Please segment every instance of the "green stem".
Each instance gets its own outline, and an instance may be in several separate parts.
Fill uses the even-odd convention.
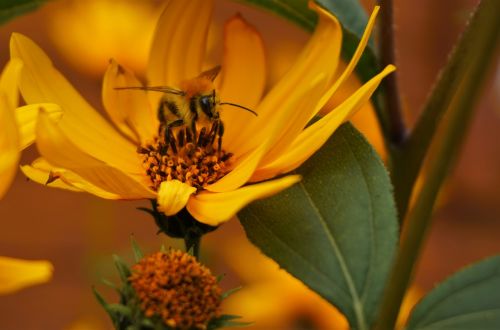
[[[384,79],[383,84],[384,92],[384,101],[388,114],[389,128],[389,144],[397,146],[403,142],[406,137],[406,128],[403,120],[400,96],[397,80],[398,73],[396,71]],[[382,67],[386,67],[387,65],[396,63],[394,34],[393,5],[393,0],[378,0],[379,4],[381,8],[380,13],[381,26],[380,27],[380,58]]]
[[[484,0],[479,5],[472,19],[469,30],[473,28],[476,38],[469,39],[464,37],[461,42],[467,40],[469,50],[465,67],[458,67],[461,79],[457,83],[449,102],[448,120],[442,131],[442,137],[433,152],[434,158],[425,182],[413,208],[407,217],[407,225],[404,231],[399,253],[395,262],[381,306],[381,311],[377,326],[378,329],[393,329],[398,315],[400,306],[413,274],[416,262],[420,254],[422,246],[431,223],[432,210],[440,189],[458,154],[473,113],[473,105],[478,96],[481,85],[485,78],[488,66],[495,52],[499,39],[498,21],[500,12],[499,1],[495,0]],[[464,46],[459,44],[459,48]]]
[[[199,260],[200,249],[201,245],[201,236],[196,237],[198,238],[193,239],[192,251],[192,255],[198,260]]]
[[[201,242],[201,236],[185,236],[184,241],[185,251],[198,259],[199,255],[200,248]]]
[[[415,183],[432,140],[445,112],[448,108],[465,73],[466,68],[470,67],[470,62],[477,52],[473,45],[486,28],[481,16],[488,16],[477,12],[472,18],[456,46],[451,53],[448,63],[440,73],[431,93],[409,138],[398,148],[391,150],[391,169],[397,205],[400,218],[404,218],[412,192]],[[480,7],[486,8],[491,11],[492,20],[498,19],[500,10],[500,1],[488,0],[481,3]]]

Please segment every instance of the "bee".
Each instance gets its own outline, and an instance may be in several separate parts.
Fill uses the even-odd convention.
[[[249,112],[256,116],[256,112],[243,106],[228,102],[221,102],[215,88],[214,81],[220,72],[222,66],[217,66],[201,73],[201,74],[194,78],[180,82],[180,89],[164,86],[126,87],[117,87],[114,89],[134,89],[160,92],[165,93],[160,100],[157,112],[157,117],[160,123],[159,130],[159,135],[164,137],[167,144],[172,137],[172,129],[176,127],[185,126],[196,136],[197,130],[197,125],[201,126],[200,134],[210,128],[209,134],[218,135],[218,148],[221,149],[221,141],[224,130],[224,126],[221,120],[219,110],[221,105],[228,105],[240,108]]]

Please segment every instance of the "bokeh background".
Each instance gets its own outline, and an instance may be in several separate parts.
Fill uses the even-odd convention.
[[[134,236],[145,251],[155,251],[161,244],[177,246],[181,244],[157,235],[153,221],[147,214],[137,211],[136,207],[147,206],[147,202],[124,202],[106,201],[90,195],[45,188],[29,181],[19,172],[14,184],[0,204],[0,254],[24,259],[50,259],[55,265],[54,279],[49,283],[0,298],[0,329],[111,329],[111,324],[96,302],[91,291],[93,284],[111,300],[116,297],[100,282],[101,278],[115,279],[111,255],[115,253],[131,259],[130,236]],[[500,139],[500,74],[498,57],[493,64],[478,104],[476,113],[456,169],[452,172],[435,214],[435,219],[418,270],[410,301],[414,301],[448,275],[467,264],[500,251],[500,155],[498,143]],[[94,106],[101,109],[100,88],[102,75],[111,56],[141,74],[145,68],[149,42],[163,1],[95,0],[84,1],[54,0],[37,11],[0,26],[0,62],[2,66],[7,62],[9,38],[14,30],[27,35],[44,48],[56,65]],[[226,310],[257,322],[253,329],[340,329],[346,326],[344,319],[316,295],[285,273],[248,243],[238,222],[233,219],[203,241],[203,260],[218,273],[227,273],[223,284],[226,289],[242,285],[243,289],[227,302]],[[417,3],[413,1],[395,1],[396,13],[397,64],[407,121],[412,122],[422,105],[436,75],[461,31],[476,0],[422,0]],[[219,0],[216,5],[215,18],[209,38],[208,61],[215,63],[220,59],[222,26],[225,20],[239,12],[260,30],[266,42],[271,85],[284,73],[309,37],[306,33],[280,18],[227,0]],[[373,142],[382,154],[377,127],[368,107],[355,120],[358,126]],[[36,147],[23,153],[22,163],[28,163],[36,157]],[[369,12],[375,3],[367,0],[363,3]]]

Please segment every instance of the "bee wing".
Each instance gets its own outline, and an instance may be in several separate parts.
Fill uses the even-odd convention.
[[[215,66],[215,67],[205,71],[201,73],[198,77],[199,78],[206,78],[210,80],[210,81],[214,81],[216,77],[217,77],[221,70],[221,66],[219,65]]]
[[[133,86],[129,87],[116,87],[113,89],[120,90],[140,90],[153,91],[166,93],[184,96],[185,92],[166,86]]]

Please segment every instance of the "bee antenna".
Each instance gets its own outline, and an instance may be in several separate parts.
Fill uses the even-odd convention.
[[[220,105],[228,105],[240,108],[245,110],[251,113],[256,116],[258,116],[258,114],[254,111],[250,109],[240,105],[228,102],[221,102]]]
[[[152,91],[166,93],[184,96],[186,92],[179,90],[166,86],[123,86],[121,87],[114,87],[115,90],[135,90]]]

